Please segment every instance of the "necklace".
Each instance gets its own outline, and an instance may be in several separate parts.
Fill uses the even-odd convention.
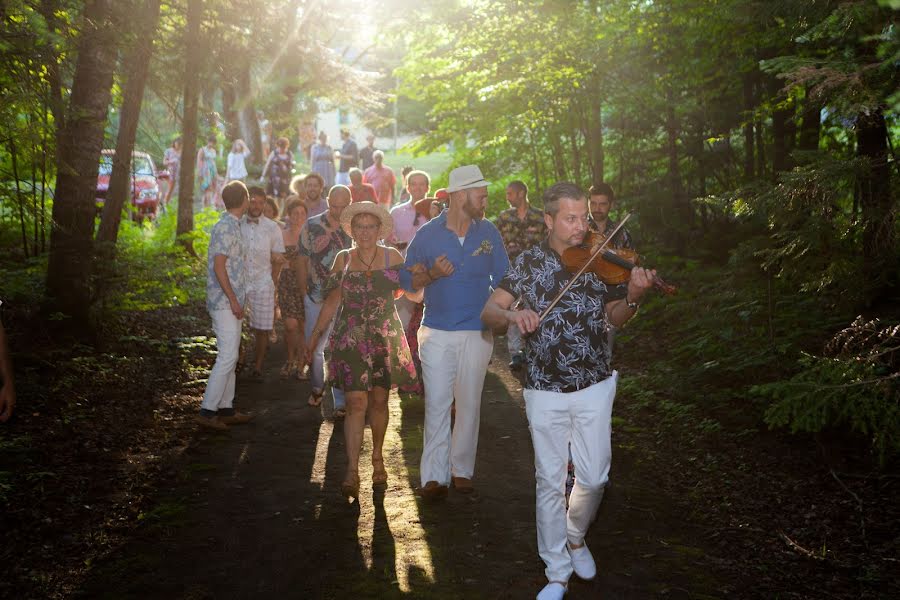
[[[366,276],[371,278],[371,273],[372,267],[377,257],[378,251],[377,246],[373,253],[370,261],[365,261],[362,256],[361,252],[357,248],[357,255],[361,263],[365,265],[366,269]]]

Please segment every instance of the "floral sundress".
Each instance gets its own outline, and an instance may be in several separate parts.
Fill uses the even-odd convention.
[[[331,274],[326,287],[330,290],[340,285],[342,290],[342,304],[330,340],[329,383],[344,391],[370,391],[375,387],[389,389],[396,387],[405,392],[420,393],[420,385],[403,328],[395,308],[394,293],[400,289],[399,268],[389,268],[389,254],[385,249],[385,268],[371,271],[345,271]]]

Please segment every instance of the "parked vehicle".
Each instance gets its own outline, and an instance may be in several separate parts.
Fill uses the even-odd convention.
[[[131,169],[131,177],[132,185],[131,204],[127,208],[132,219],[140,221],[146,218],[155,219],[160,202],[163,198],[160,187],[161,180],[167,180],[169,176],[167,170],[157,171],[150,155],[144,152],[136,151],[132,154]],[[111,172],[113,167],[114,149],[103,149],[101,155],[99,172],[96,191],[97,210],[101,210],[107,196]]]

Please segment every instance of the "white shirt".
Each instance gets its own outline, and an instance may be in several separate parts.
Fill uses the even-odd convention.
[[[250,152],[248,151],[242,153],[229,152],[227,159],[227,163],[226,178],[230,180],[235,179],[244,179],[248,174],[245,164],[245,158],[249,156]]]
[[[246,214],[241,220],[241,230],[246,249],[246,261],[245,265],[248,291],[274,291],[275,287],[272,277],[272,253],[285,253],[285,248],[282,233],[277,223],[261,215],[258,223],[250,223]]]
[[[421,226],[429,220],[420,216],[416,224],[416,219],[417,213],[414,206],[414,203],[410,200],[392,208],[390,212],[394,226],[392,238],[392,243],[410,243]]]

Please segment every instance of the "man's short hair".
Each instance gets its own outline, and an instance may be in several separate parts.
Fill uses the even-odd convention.
[[[316,172],[312,172],[307,174],[304,180],[304,182],[310,179],[319,179],[320,185],[324,188],[325,183],[324,179],[321,174]]]
[[[545,190],[542,197],[544,206],[544,212],[554,217],[558,213],[560,200],[564,199],[581,200],[585,200],[585,194],[576,184],[569,182],[560,182],[551,186]]]
[[[608,197],[611,203],[615,198],[614,192],[611,186],[604,182],[600,182],[592,185],[589,190],[589,194],[592,196],[599,195],[603,195]]]
[[[507,189],[511,188],[519,192],[523,192],[527,198],[528,191],[528,187],[523,181],[519,180],[514,180],[507,185]]]
[[[298,174],[292,178],[289,187],[294,194],[301,195],[305,181],[308,175],[302,174]]]
[[[327,200],[330,207],[330,202],[333,196],[338,193],[346,193],[348,197],[352,199],[352,194],[350,188],[344,185],[336,184],[330,188],[327,196]]]
[[[258,197],[265,198],[267,195],[265,191],[262,187],[258,186],[252,186],[248,188],[248,197]]]
[[[229,210],[239,208],[249,198],[249,194],[247,188],[244,183],[238,180],[232,180],[225,185],[222,190],[222,197],[225,207]]]
[[[360,176],[363,176],[363,171],[357,167],[353,167],[349,169],[348,174],[349,177],[352,177],[357,174]]]
[[[373,153],[373,160],[379,157],[383,159],[384,157],[384,152],[380,150],[375,150]]]
[[[408,185],[412,177],[418,176],[422,176],[426,179],[426,183],[430,188],[430,179],[429,175],[425,172],[421,170],[411,170],[406,176],[407,185]]]

